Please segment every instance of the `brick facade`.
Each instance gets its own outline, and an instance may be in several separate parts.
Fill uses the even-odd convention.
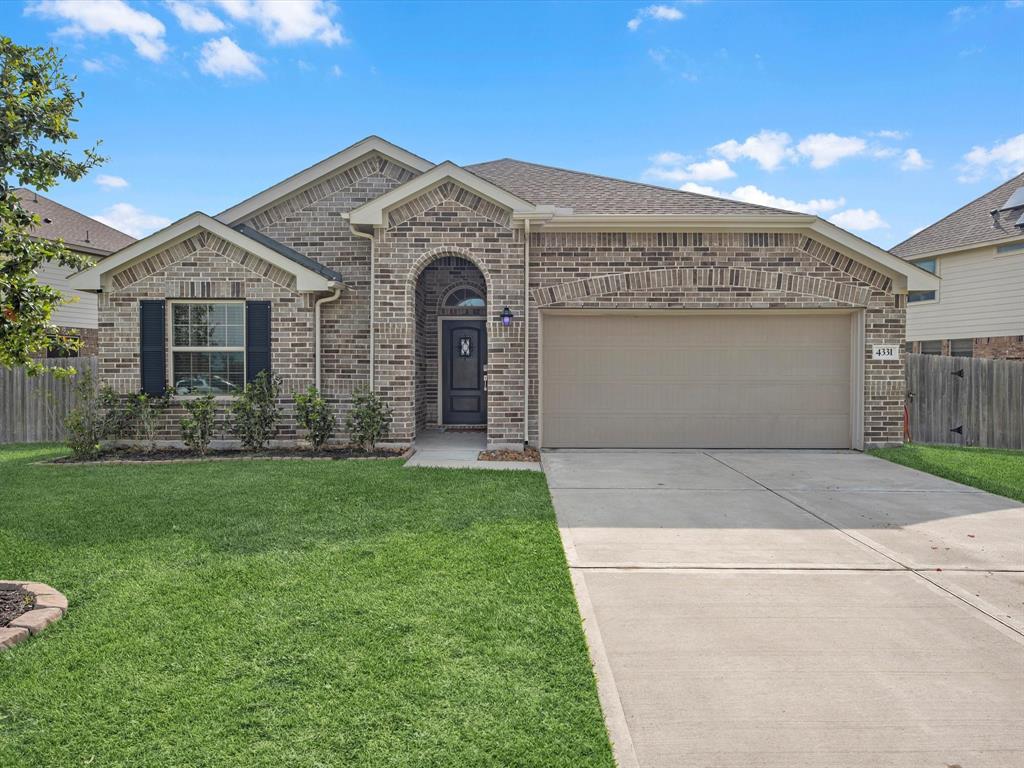
[[[510,213],[452,181],[431,188],[387,213],[387,225],[376,229],[375,352],[376,389],[388,399],[395,413],[391,441],[409,443],[418,430],[437,422],[437,321],[444,295],[453,287],[470,284],[485,293],[488,345],[488,443],[497,446],[521,446],[524,440],[536,442],[538,431],[538,334],[541,312],[548,309],[847,309],[864,311],[865,445],[898,444],[902,435],[904,378],[903,363],[871,361],[870,345],[903,343],[906,298],[893,293],[889,278],[805,236],[787,233],[532,233],[530,245],[530,312],[524,323],[524,230]],[[125,393],[139,387],[138,300],[201,296],[272,300],[272,368],[284,376],[288,394],[314,383],[313,302],[318,296],[296,292],[291,276],[205,233],[154,255],[113,276],[112,289],[100,294],[101,378]],[[322,388],[342,422],[353,387],[369,381],[370,242],[352,234],[343,214],[411,179],[415,173],[375,154],[246,219],[248,225],[341,273],[345,286],[340,300],[322,307]],[[524,425],[524,354],[527,325],[530,339],[529,425]],[[516,319],[505,328],[497,316],[508,305]],[[177,437],[177,413],[171,416],[169,438]],[[289,418],[282,437],[296,436]]]
[[[972,356],[978,358],[1016,360],[1024,360],[1024,336],[1003,336],[999,337],[980,337],[972,339]],[[952,355],[952,339],[937,340],[941,347],[941,355]],[[922,349],[922,341],[908,342],[908,350],[915,353],[920,353]]]

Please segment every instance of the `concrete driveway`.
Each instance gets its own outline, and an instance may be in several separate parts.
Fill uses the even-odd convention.
[[[598,678],[601,699],[620,766],[704,768],[882,768],[974,768],[1024,765],[1024,508],[1018,503],[857,453],[778,451],[551,451],[543,459]]]

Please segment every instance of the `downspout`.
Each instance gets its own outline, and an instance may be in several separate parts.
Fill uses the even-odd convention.
[[[530,280],[530,218],[525,218],[524,223],[524,346],[524,399],[523,403],[524,411],[524,445],[529,444],[529,406],[530,402],[529,393],[530,380],[529,375],[530,366],[529,333],[530,327],[529,302]]]
[[[315,387],[319,393],[321,390],[321,305],[338,300],[340,296],[342,288],[341,284],[334,281],[330,281],[327,286],[333,291],[331,295],[319,299],[315,302],[314,309],[315,340],[314,342],[315,348],[314,352],[315,358]]]
[[[359,231],[349,222],[350,230],[353,235],[369,240],[370,246],[369,280],[370,284],[369,302],[370,306],[369,315],[369,390],[375,391],[375,269],[375,238],[373,234]]]

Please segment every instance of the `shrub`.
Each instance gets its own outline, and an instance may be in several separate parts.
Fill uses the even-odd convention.
[[[125,404],[126,431],[130,428],[137,440],[143,443],[144,450],[152,450],[155,446],[158,417],[170,404],[173,393],[172,389],[168,388],[160,395],[150,395],[144,392],[139,392],[128,397]]]
[[[353,443],[369,451],[373,450],[379,440],[387,436],[393,419],[391,409],[380,395],[366,387],[358,387],[353,394],[352,405],[347,417],[346,424]]]
[[[296,412],[298,424],[307,431],[307,438],[313,450],[319,452],[333,434],[337,424],[336,419],[329,405],[316,388],[311,385],[306,394],[295,394]]]
[[[213,437],[215,422],[215,400],[214,395],[208,395],[185,401],[185,408],[189,413],[180,420],[182,436],[184,442],[189,449],[201,456],[205,456]]]
[[[232,415],[232,430],[240,439],[244,448],[257,451],[265,449],[277,432],[280,413],[277,403],[281,382],[281,376],[264,371],[259,373],[255,380],[247,383],[241,393],[232,403],[230,407]]]
[[[67,434],[67,445],[75,457],[81,459],[93,458],[100,453],[102,441],[122,427],[124,417],[119,405],[118,395],[107,385],[98,386],[90,370],[84,369],[78,376],[75,386],[76,404],[69,411],[64,421]]]

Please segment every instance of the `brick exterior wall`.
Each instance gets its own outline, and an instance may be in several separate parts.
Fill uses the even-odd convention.
[[[534,233],[531,238],[530,312],[524,323],[524,231],[505,210],[448,181],[389,212],[386,226],[376,230],[376,385],[395,411],[391,442],[406,443],[437,418],[437,314],[442,295],[454,285],[473,284],[485,289],[488,344],[488,442],[496,446],[536,442],[538,431],[538,332],[541,312],[546,309],[864,309],[865,445],[872,446],[901,442],[904,378],[902,362],[871,361],[870,345],[903,343],[906,299],[891,292],[890,279],[802,235],[777,233]],[[112,288],[100,295],[101,377],[125,393],[139,388],[138,300],[202,296],[272,300],[272,367],[284,376],[289,393],[313,383],[313,295],[295,292],[290,276],[211,236],[203,235],[155,255],[114,276]],[[407,181],[414,173],[379,156],[372,156],[247,219],[247,224],[340,272],[346,284],[340,301],[322,306],[322,388],[343,422],[352,389],[369,379],[369,241],[352,235],[343,214]],[[529,431],[524,426],[524,339],[528,321],[530,338]],[[505,305],[516,315],[511,327],[504,327],[497,316]],[[283,437],[296,434],[290,418]],[[171,414],[176,439],[178,414]]]
[[[1024,360],[1024,336],[1003,336],[999,337],[979,337],[973,339],[972,357],[991,359]],[[952,339],[937,340],[941,343],[941,354],[946,355],[952,354],[951,345]],[[908,342],[909,351],[920,354],[922,342]]]

